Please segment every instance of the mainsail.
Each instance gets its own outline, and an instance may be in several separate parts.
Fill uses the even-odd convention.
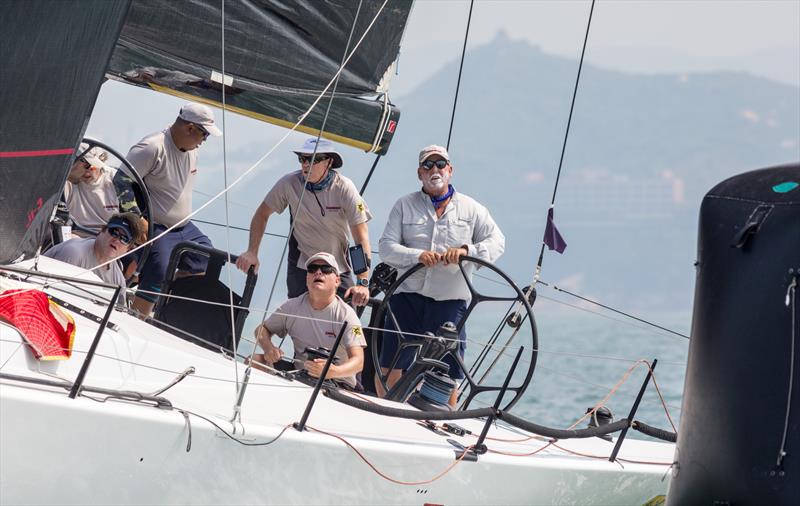
[[[72,158],[85,129],[96,100],[105,70],[129,6],[128,0],[111,1],[97,0],[76,4],[55,0],[47,2],[5,2],[0,10],[0,27],[4,40],[0,47],[0,212],[0,264],[31,256],[38,250],[45,233],[54,207],[61,194]]]
[[[354,0],[277,2],[270,0],[247,0],[224,3],[208,0],[184,0],[180,2],[166,1],[134,1],[113,55],[107,74],[113,79],[222,107],[224,84],[226,109],[285,127],[294,125],[336,73],[345,54],[352,52],[356,42],[367,33],[342,72],[322,135],[332,140],[385,155],[399,118],[399,110],[390,103],[384,89],[384,82],[391,74],[413,0],[389,0],[383,7],[383,2]],[[321,130],[331,89],[318,107],[300,124],[299,131],[316,134]],[[222,42],[224,34],[224,77]]]

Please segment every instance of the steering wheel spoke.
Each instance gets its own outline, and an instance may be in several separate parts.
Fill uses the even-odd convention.
[[[503,380],[509,371],[493,371],[496,366],[505,365],[504,358],[512,359],[520,346],[524,347],[523,357],[506,390],[506,396],[513,394],[511,399],[501,409],[508,410],[519,400],[529,385],[535,368],[538,351],[538,336],[533,313],[527,296],[502,270],[487,262],[477,258],[464,256],[459,259],[459,270],[471,294],[471,298],[463,317],[455,323],[455,333],[457,337],[480,306],[490,306],[505,302],[509,304],[507,310],[497,318],[493,333],[488,338],[480,340],[469,339],[470,343],[481,345],[479,351],[467,354],[463,361],[457,348],[449,351],[463,374],[464,380],[458,380],[460,409],[466,409],[477,396],[501,391]],[[390,300],[397,290],[411,275],[427,267],[420,263],[408,270],[386,289],[384,297],[373,311],[375,325],[382,328],[387,319],[398,334],[400,343],[390,363],[389,371],[398,363],[401,353],[410,347],[424,348],[427,339],[444,338],[440,336],[425,337],[416,335],[410,336],[401,328],[390,306]],[[479,268],[497,278],[495,282],[510,294],[487,294],[478,290],[469,273]],[[380,367],[379,349],[382,340],[389,335],[389,330],[372,331],[370,347],[378,380],[385,390],[389,391],[387,380],[388,374],[383,374]],[[508,325],[509,316],[519,311],[522,323],[514,327]],[[481,327],[487,327],[486,317],[480,316]],[[500,339],[504,332],[510,334],[504,342]],[[441,356],[427,357],[440,361],[446,353]],[[476,264],[469,269],[465,268],[468,263]],[[471,363],[468,368],[465,364],[465,360]],[[474,327],[470,335],[476,334]]]

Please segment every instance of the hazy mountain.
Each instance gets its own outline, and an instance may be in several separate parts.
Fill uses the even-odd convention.
[[[603,300],[626,307],[691,307],[697,212],[702,195],[717,182],[738,172],[800,159],[800,107],[797,88],[738,72],[643,75],[627,74],[584,65],[556,202],[556,219],[569,245],[564,255],[546,254],[542,279],[556,281]],[[467,53],[451,144],[456,188],[485,202],[508,237],[508,251],[500,263],[522,282],[533,272],[559,160],[578,62],[549,55],[526,43],[500,37]],[[426,143],[446,143],[459,62],[451,62],[407,96],[395,98],[403,112],[397,136],[367,194],[380,225],[398,189],[414,190],[415,153]]]

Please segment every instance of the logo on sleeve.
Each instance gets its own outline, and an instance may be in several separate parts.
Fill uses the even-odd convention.
[[[359,337],[363,336],[363,332],[361,327],[359,326],[356,326],[352,327],[352,334]]]
[[[365,212],[365,206],[363,201],[361,201],[357,203],[356,207],[358,211],[358,212],[363,213]]]

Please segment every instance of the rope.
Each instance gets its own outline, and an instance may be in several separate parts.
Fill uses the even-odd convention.
[[[462,51],[457,82],[454,99],[446,147],[447,150],[449,150],[454,121],[462,73],[466,50],[470,25],[471,25],[471,17],[475,0],[471,0],[467,23],[465,31],[464,41]]]
[[[579,452],[565,448],[553,443],[554,447],[559,449],[564,452],[574,455],[588,458],[597,459],[607,460],[609,456],[600,456]],[[646,461],[617,458],[616,461],[631,463],[648,465],[671,466],[673,465],[673,463]]]
[[[460,456],[443,470],[430,479],[418,481],[402,481],[391,477],[381,471],[373,464],[353,445],[343,437],[333,433],[326,432],[322,430],[307,426],[312,431],[329,436],[339,440],[345,444],[349,448],[377,474],[382,478],[393,483],[401,485],[412,486],[422,485],[431,483],[439,479],[448,473],[460,463],[468,454],[472,447],[466,447]]]

